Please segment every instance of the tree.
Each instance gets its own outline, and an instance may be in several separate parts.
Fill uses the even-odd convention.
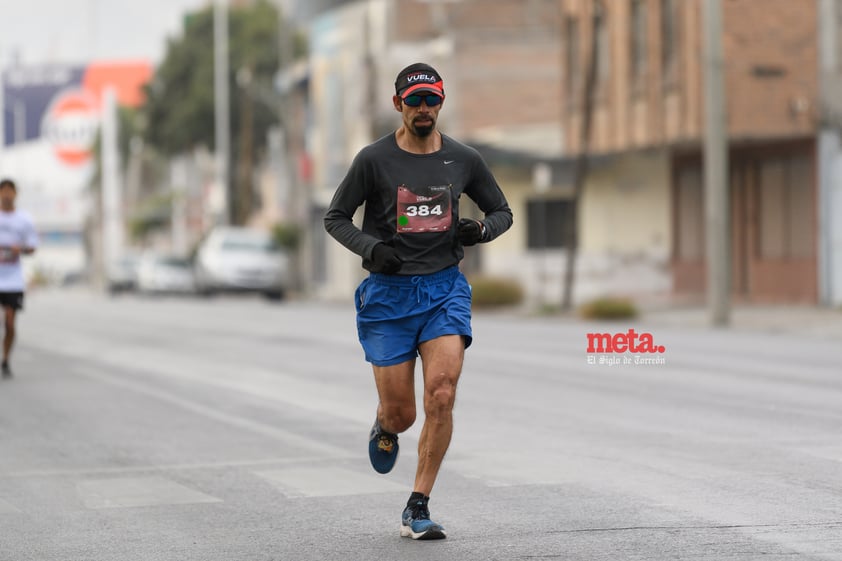
[[[164,59],[146,89],[147,101],[143,109],[146,119],[144,140],[163,154],[173,156],[203,145],[211,149],[215,147],[214,129],[213,52],[213,7],[209,6],[186,16],[183,35],[169,41]],[[276,6],[265,0],[257,0],[232,6],[229,17],[230,91],[231,134],[240,140],[230,144],[240,148],[231,154],[232,171],[245,164],[248,169],[230,175],[235,181],[235,192],[241,194],[244,201],[251,201],[251,166],[265,149],[268,129],[278,124],[278,100],[272,85],[279,67],[280,19]],[[234,208],[237,222],[243,222],[252,208]],[[248,87],[244,87],[242,79],[237,80],[245,71],[249,77]],[[295,43],[295,50],[301,52],[302,41]]]
[[[596,0],[593,4],[591,37],[588,62],[586,69],[586,74],[582,92],[582,124],[579,132],[580,136],[579,153],[576,160],[574,176],[574,190],[571,200],[571,219],[566,221],[565,232],[566,263],[563,281],[562,309],[569,312],[572,308],[573,288],[575,276],[575,268],[578,249],[578,208],[583,194],[589,171],[589,156],[594,99],[599,53],[598,31],[602,23],[603,6],[601,0]]]

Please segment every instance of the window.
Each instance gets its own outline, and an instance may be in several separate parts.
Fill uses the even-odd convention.
[[[671,85],[675,83],[677,76],[677,52],[679,47],[678,22],[678,0],[661,0],[661,60],[664,84]]]
[[[597,40],[598,58],[597,62],[598,66],[597,74],[598,82],[602,87],[606,87],[611,71],[611,63],[610,38],[608,25],[606,19],[606,11],[603,9],[601,16],[596,21],[597,29],[596,27]]]
[[[574,104],[578,102],[579,83],[581,79],[579,40],[579,31],[578,22],[575,18],[567,17],[565,24],[565,48],[566,84],[566,88],[568,103]]]
[[[632,0],[631,8],[630,51],[631,60],[630,61],[631,81],[633,86],[642,87],[647,70],[647,55],[646,48],[647,34],[645,0]]]
[[[535,199],[527,202],[527,216],[528,224],[527,247],[531,249],[560,248],[564,247],[565,228],[570,225],[573,218],[573,203],[568,200],[555,200]]]

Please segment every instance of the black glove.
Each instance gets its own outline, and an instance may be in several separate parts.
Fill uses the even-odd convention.
[[[476,220],[464,218],[461,218],[458,224],[458,238],[463,246],[471,246],[483,240],[485,236],[485,229],[482,223]]]
[[[401,269],[403,262],[394,248],[383,243],[378,243],[374,248],[372,252],[372,265],[371,272],[389,274],[393,274],[397,272]]]

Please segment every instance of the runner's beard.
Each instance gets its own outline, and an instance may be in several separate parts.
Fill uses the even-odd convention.
[[[431,124],[427,125],[419,125],[414,121],[412,125],[414,133],[419,137],[424,138],[428,136],[432,133],[435,128],[435,119],[429,118]]]

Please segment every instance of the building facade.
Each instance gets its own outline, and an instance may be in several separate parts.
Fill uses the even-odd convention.
[[[582,286],[593,291],[701,296],[706,285],[703,156],[704,130],[702,0],[627,0],[603,2],[602,19],[595,30],[592,16],[596,3],[590,0],[561,0],[563,37],[563,121],[569,155],[579,152],[578,134],[583,119],[582,84],[592,33],[596,33],[598,66],[593,109],[593,130],[590,152],[606,161],[591,174],[581,204],[578,228],[583,252]],[[838,257],[829,269],[820,241],[831,224],[820,214],[817,142],[822,111],[818,2],[790,2],[786,0],[733,0],[722,3],[724,67],[730,185],[732,291],[736,300],[750,302],[838,302],[838,297],[820,293],[830,271],[838,268]],[[629,264],[642,272],[641,280],[625,282],[619,287],[596,281],[594,271],[609,271],[602,280],[610,279]]]

